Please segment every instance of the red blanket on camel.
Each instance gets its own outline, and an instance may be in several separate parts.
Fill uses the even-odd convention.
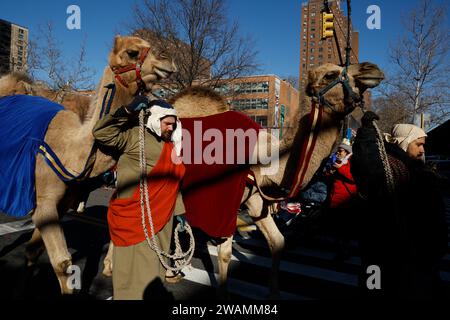
[[[182,185],[183,200],[186,208],[186,217],[191,226],[199,228],[212,237],[229,237],[235,232],[237,214],[245,187],[245,178],[249,171],[250,158],[256,143],[257,135],[261,127],[246,115],[232,111],[205,117],[181,119],[183,127],[189,132],[190,136],[183,135],[183,161],[186,168],[186,172]]]

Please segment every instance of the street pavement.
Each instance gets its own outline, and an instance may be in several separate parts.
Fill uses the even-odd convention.
[[[350,299],[358,296],[357,283],[360,262],[356,242],[350,242],[350,256],[344,261],[336,259],[336,246],[332,238],[326,234],[320,234],[312,238],[293,236],[287,238],[287,244],[280,267],[280,300]],[[106,218],[107,204],[112,191],[107,189],[99,189],[90,195],[86,212],[82,214],[70,213],[63,218],[62,223],[67,242],[73,261],[82,271],[82,288],[75,298],[93,300],[107,300],[112,298],[112,281],[101,274],[103,267],[103,259],[107,251],[109,240]],[[40,258],[35,266],[31,268],[25,266],[24,251],[26,241],[30,238],[33,226],[29,218],[14,219],[0,213],[0,300],[23,299],[43,300],[60,298],[58,283],[45,252]],[[270,251],[260,232],[249,226],[236,232],[233,248],[233,255],[229,270],[228,290],[231,301],[263,300],[267,298],[271,264]],[[166,294],[176,300],[186,300],[201,301],[217,299],[216,291],[218,270],[217,261],[217,248],[213,242],[199,232],[196,232],[196,250],[191,265],[183,270],[185,278],[177,284],[165,284]],[[449,251],[442,261],[440,267],[441,278],[447,297],[450,297],[450,243]],[[450,230],[450,197],[446,197],[447,221]]]

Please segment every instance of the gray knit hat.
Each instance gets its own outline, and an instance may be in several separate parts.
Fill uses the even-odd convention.
[[[338,149],[341,148],[348,152],[349,154],[352,153],[352,148],[351,146],[347,144],[341,143],[338,147]]]

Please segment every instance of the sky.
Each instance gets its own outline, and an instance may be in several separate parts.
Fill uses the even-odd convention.
[[[103,0],[39,0],[22,0],[18,1],[2,0],[0,4],[0,18],[28,28],[31,40],[39,31],[39,26],[52,22],[56,36],[66,57],[75,57],[82,41],[86,39],[87,58],[89,66],[94,69],[97,83],[100,78],[104,68],[107,64],[107,58],[114,36],[126,32],[125,26],[132,17],[132,8],[136,0],[109,1]],[[260,66],[259,74],[274,74],[281,77],[298,76],[300,55],[300,24],[301,4],[307,0],[227,0],[227,9],[230,20],[239,22],[241,36],[251,35],[255,43],[255,48],[258,53],[257,59]],[[417,4],[420,0],[352,0],[352,18],[354,27],[359,33],[359,61],[369,61],[377,64],[383,69],[389,68],[388,53],[389,45],[395,43],[402,31],[401,18],[407,11]],[[70,15],[66,12],[69,5],[78,5],[81,11],[81,30],[69,30],[65,24]],[[369,30],[365,24],[370,15],[366,12],[369,5],[377,5],[381,11],[381,30]],[[341,5],[345,11],[345,1],[341,1]],[[433,0],[439,4],[440,0]]]

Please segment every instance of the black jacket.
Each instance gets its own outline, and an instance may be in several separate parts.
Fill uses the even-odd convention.
[[[361,219],[360,223],[362,239],[366,250],[365,254],[370,259],[379,260],[395,263],[411,263],[428,267],[436,264],[446,252],[448,239],[445,217],[445,205],[438,184],[437,178],[433,172],[427,169],[423,162],[411,159],[401,148],[394,144],[384,143],[394,175],[395,189],[393,194],[388,193],[384,169],[379,153],[375,128],[370,126],[359,128],[353,147],[352,174],[363,199],[361,203]]]

